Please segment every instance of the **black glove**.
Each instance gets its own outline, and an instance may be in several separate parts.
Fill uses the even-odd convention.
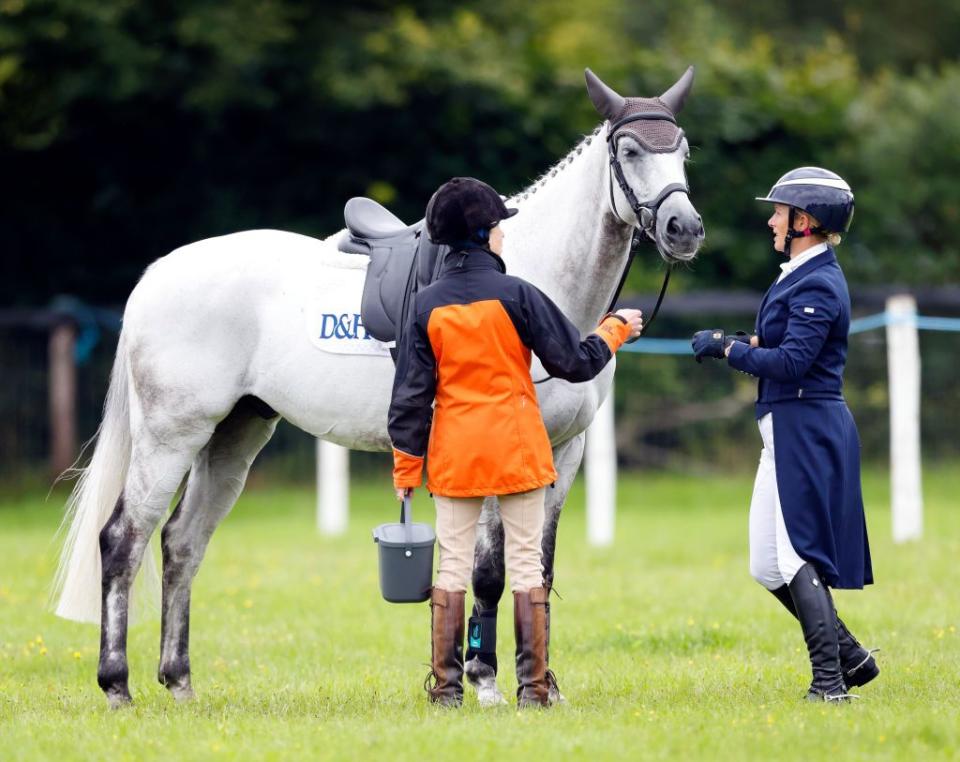
[[[709,357],[717,359],[724,359],[726,348],[735,341],[750,344],[750,336],[742,331],[738,331],[734,334],[730,335],[725,334],[723,329],[710,329],[698,331],[694,334],[691,342],[695,357],[698,363],[702,362],[702,357]]]

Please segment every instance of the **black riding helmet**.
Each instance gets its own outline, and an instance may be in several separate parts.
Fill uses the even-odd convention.
[[[455,177],[445,183],[433,194],[426,208],[426,225],[429,238],[434,243],[448,245],[470,240],[485,244],[490,229],[496,226],[500,221],[516,214],[518,209],[506,207],[499,194],[488,184],[471,177]]]
[[[789,254],[790,243],[793,238],[805,235],[793,230],[795,210],[806,212],[817,220],[819,226],[808,232],[825,234],[848,232],[854,213],[854,197],[850,186],[837,174],[825,169],[816,167],[801,167],[786,173],[776,182],[765,197],[756,197],[758,201],[784,204],[791,207],[790,211],[785,253]]]

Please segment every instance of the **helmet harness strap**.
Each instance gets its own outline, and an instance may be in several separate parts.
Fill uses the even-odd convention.
[[[805,237],[824,232],[823,226],[819,226],[815,228],[808,227],[801,231],[796,231],[794,227],[796,214],[796,208],[790,205],[788,217],[788,228],[785,235],[784,252],[784,256],[790,257],[792,239],[797,238]]]
[[[784,252],[784,256],[790,257],[791,244],[794,237],[797,237],[798,233],[794,229],[796,208],[790,205],[788,215],[788,221],[787,230],[785,235]]]

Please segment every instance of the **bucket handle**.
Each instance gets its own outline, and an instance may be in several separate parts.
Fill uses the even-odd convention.
[[[406,546],[405,551],[405,556],[409,558],[412,554],[412,498],[409,491],[405,491],[401,506],[401,510],[400,521],[404,528],[404,537]]]

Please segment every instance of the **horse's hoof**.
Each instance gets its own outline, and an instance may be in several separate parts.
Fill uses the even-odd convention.
[[[481,707],[492,707],[506,705],[508,702],[496,684],[496,673],[491,666],[477,658],[473,658],[466,663],[465,672],[469,683],[477,692],[478,702]]]
[[[118,710],[131,705],[132,703],[132,699],[128,691],[114,691],[105,693],[110,710]]]
[[[158,672],[158,680],[170,693],[177,703],[191,701],[195,696],[191,683],[191,676],[188,661],[175,661],[161,666]]]
[[[169,688],[169,690],[172,696],[177,703],[183,703],[191,701],[195,698],[195,693],[190,685],[183,687],[173,686]]]
[[[568,702],[561,692],[555,675],[552,670],[548,670],[546,675],[548,686],[548,704],[552,706],[565,704]]]
[[[478,703],[481,707],[486,708],[501,706],[505,706],[509,703],[494,682],[492,685],[485,685],[477,688],[477,695]]]

